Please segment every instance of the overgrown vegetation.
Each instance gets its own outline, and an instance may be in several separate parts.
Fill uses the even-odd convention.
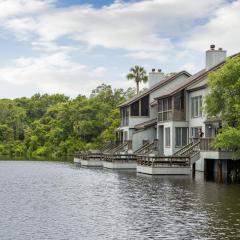
[[[220,132],[217,136],[213,145],[217,148],[225,149],[234,151],[234,159],[240,159],[240,56],[229,59],[219,70],[213,72],[209,75],[209,79],[208,84],[210,88],[210,91],[205,100],[206,105],[205,107],[205,111],[209,117],[214,117],[218,116],[222,121],[222,128]]]
[[[8,99],[4,99],[0,100],[0,155],[4,155],[16,157],[26,156],[30,158],[42,157],[51,158],[56,158],[73,154],[75,151],[99,147],[105,141],[114,140],[115,136],[115,129],[120,125],[118,105],[134,94],[133,88],[126,91],[119,89],[112,90],[110,86],[103,85],[94,90],[90,98],[83,96],[79,96],[73,99],[61,94],[47,95],[36,94],[30,98],[20,98],[12,100]]]

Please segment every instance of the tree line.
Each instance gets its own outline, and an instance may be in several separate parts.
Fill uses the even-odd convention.
[[[115,139],[115,131],[120,123],[120,119],[118,105],[125,101],[134,94],[134,89],[129,89],[125,91],[122,89],[113,89],[109,86],[103,84],[93,91],[90,97],[78,95],[74,100],[62,94],[55,94],[51,95],[45,94],[36,94],[30,98],[4,99],[0,99],[0,155],[5,155],[15,157],[22,157],[35,158],[39,157],[54,158],[71,155],[76,151],[90,149],[99,147],[103,142]]]

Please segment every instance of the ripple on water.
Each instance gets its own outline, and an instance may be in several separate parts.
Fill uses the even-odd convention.
[[[70,164],[46,162],[0,162],[0,240],[16,240],[69,239],[74,240],[85,239],[89,240],[112,239],[225,239],[236,238],[240,237],[239,222],[239,215],[240,211],[238,199],[240,198],[239,185],[232,185],[226,186],[204,181],[201,175],[197,175],[195,180],[187,176],[167,176],[153,177],[127,172],[116,172],[98,169],[77,168]]]

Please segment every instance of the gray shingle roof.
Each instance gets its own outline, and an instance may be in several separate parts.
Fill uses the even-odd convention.
[[[178,77],[184,74],[185,75],[190,77],[192,75],[186,71],[182,71],[170,76],[165,78],[165,79],[154,85],[148,89],[147,89],[141,93],[137,95],[136,95],[119,106],[120,107],[126,106],[138,100],[152,92],[158,89],[162,86],[172,81]]]
[[[135,125],[134,128],[138,129],[142,129],[156,125],[157,121],[156,117],[155,119],[152,119],[142,123]]]
[[[192,87],[192,89],[194,89],[208,85],[207,84],[207,77],[210,72],[216,70],[222,66],[226,61],[227,60],[222,61],[222,62],[208,70],[204,68],[195,74],[188,78],[183,82],[177,85],[175,85],[170,88],[161,95],[160,95],[155,99],[163,98],[169,96],[171,96],[182,90],[187,88],[187,90]],[[239,55],[240,57],[240,53],[237,53],[227,58],[227,59],[235,57]]]

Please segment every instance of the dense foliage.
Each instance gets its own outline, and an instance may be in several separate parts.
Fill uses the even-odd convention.
[[[222,128],[220,132],[217,136],[214,144],[216,148],[220,148],[224,149],[233,150],[235,153],[234,157],[240,159],[240,56],[229,59],[221,68],[220,68],[209,75],[209,79],[208,83],[210,88],[210,91],[205,100],[206,104],[205,111],[209,117],[218,116],[222,119]]]
[[[12,100],[8,99],[4,99],[0,100],[0,155],[37,157],[42,156],[50,158],[55,158],[61,156],[73,155],[74,151],[99,147],[105,141],[114,140],[115,136],[115,129],[120,125],[119,111],[117,106],[129,97],[133,95],[134,92],[131,88],[126,91],[119,89],[112,90],[110,86],[102,85],[94,91],[90,98],[83,96],[79,96],[74,99],[68,97],[61,94],[50,95],[46,94],[42,95],[36,94],[30,98],[20,98]]]

